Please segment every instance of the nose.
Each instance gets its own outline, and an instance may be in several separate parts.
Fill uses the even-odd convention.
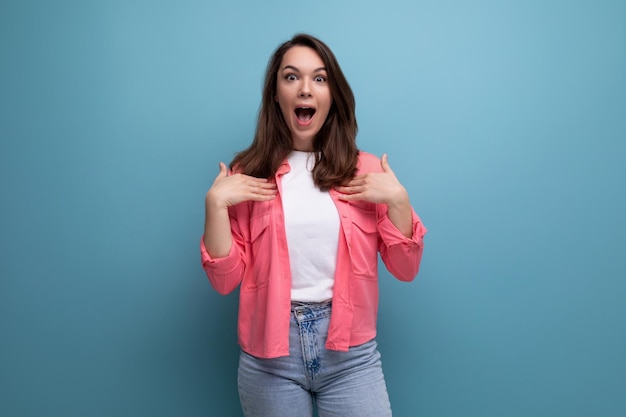
[[[302,81],[299,92],[299,96],[302,97],[310,97],[311,95],[310,81],[305,78]]]

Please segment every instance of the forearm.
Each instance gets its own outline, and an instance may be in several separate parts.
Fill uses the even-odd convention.
[[[412,210],[408,196],[405,190],[403,195],[395,201],[388,204],[388,216],[390,220],[399,231],[407,238],[411,238],[413,233],[412,222]]]
[[[231,248],[233,241],[228,212],[228,208],[217,205],[207,195],[207,200],[205,206],[205,214],[204,243],[207,251],[211,257],[218,258],[222,258],[227,256]]]

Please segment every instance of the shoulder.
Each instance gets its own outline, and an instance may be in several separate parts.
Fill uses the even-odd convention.
[[[359,151],[358,161],[357,165],[358,173],[363,174],[371,172],[382,172],[382,170],[380,158],[370,153],[362,151]]]

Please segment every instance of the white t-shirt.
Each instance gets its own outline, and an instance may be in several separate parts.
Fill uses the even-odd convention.
[[[295,301],[312,302],[321,302],[332,298],[340,225],[339,215],[329,192],[320,190],[314,185],[312,171],[315,161],[314,155],[310,152],[292,151],[288,158],[291,170],[282,177],[282,200],[285,218],[285,225],[292,280],[291,299]]]

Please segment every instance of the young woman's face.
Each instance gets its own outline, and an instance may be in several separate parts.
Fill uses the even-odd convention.
[[[294,149],[302,151],[312,151],[314,138],[324,124],[332,103],[332,98],[327,79],[327,73],[323,61],[313,49],[303,46],[293,46],[284,54],[277,76],[277,83],[276,100],[279,104],[285,121],[292,135]]]

